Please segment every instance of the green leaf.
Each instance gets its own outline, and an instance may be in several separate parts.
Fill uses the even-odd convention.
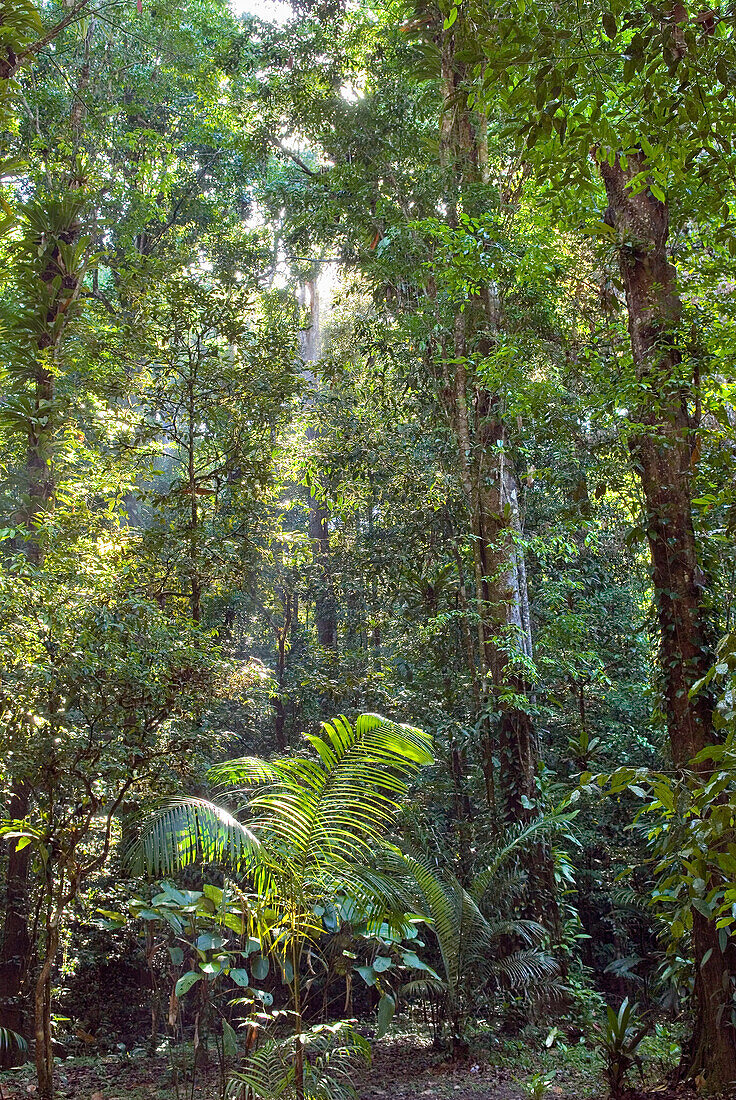
[[[368,966],[360,966],[355,968],[361,976],[368,986],[375,986],[376,982],[376,974],[372,967]]]
[[[231,968],[229,971],[229,976],[239,987],[246,988],[250,985],[249,975],[247,970],[243,968]]]
[[[202,888],[203,895],[212,901],[218,909],[222,905],[223,899],[223,890],[211,884],[205,884]]]
[[[213,976],[219,974],[222,969],[222,965],[218,958],[210,961],[204,962],[200,964],[200,969],[204,974]]]
[[[177,980],[175,987],[175,992],[177,997],[181,997],[189,991],[194,984],[202,978],[202,974],[194,971],[188,971]]]
[[[615,18],[611,12],[605,12],[602,17],[602,22],[604,30],[608,38],[612,40],[617,36],[617,24]]]
[[[253,958],[250,963],[254,979],[260,981],[264,980],[267,976],[269,971],[269,962],[268,958],[261,955],[258,955]]]
[[[377,1025],[376,1038],[379,1039],[385,1035],[395,1012],[396,1004],[394,998],[388,994],[384,994],[380,999],[377,1012]]]
[[[402,951],[402,960],[404,965],[413,969],[424,971],[436,978],[440,978],[434,969],[419,958],[415,952],[411,951]]]
[[[222,1029],[223,1053],[225,1057],[233,1058],[237,1057],[238,1052],[237,1041],[237,1037],[235,1032],[231,1025],[223,1018]]]
[[[216,950],[220,948],[224,945],[225,941],[222,937],[216,934],[208,933],[203,933],[198,938],[196,942],[196,946],[199,951],[203,951]]]

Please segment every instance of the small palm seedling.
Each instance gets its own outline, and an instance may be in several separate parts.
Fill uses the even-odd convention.
[[[501,891],[505,872],[523,850],[542,836],[567,824],[573,815],[559,809],[524,825],[509,829],[485,855],[485,867],[466,887],[449,871],[439,868],[423,854],[408,854],[403,857],[408,887],[413,892],[415,911],[425,917],[436,938],[440,957],[439,974],[428,980],[424,975],[404,990],[407,994],[419,988],[438,1000],[436,1016],[440,1027],[449,1025],[454,1057],[461,1057],[467,1052],[466,1023],[479,996],[500,988],[521,992],[549,983],[559,972],[558,964],[542,948],[548,932],[542,925],[533,920],[503,917],[491,900]]]
[[[349,1100],[356,1095],[350,1078],[356,1062],[368,1063],[370,1056],[370,1044],[347,1022],[341,1021],[332,1025],[319,1025],[301,1032],[300,1041],[303,1054],[303,1095],[318,1100]],[[228,1100],[291,1100],[299,1096],[294,1042],[289,1039],[271,1038],[251,1055],[245,1068],[232,1075],[226,1094]]]
[[[649,1029],[649,1024],[642,1019],[638,1012],[638,1005],[630,1005],[627,997],[617,1012],[608,1005],[606,1019],[603,1025],[596,1025],[599,1044],[606,1058],[606,1070],[611,1098],[616,1100],[624,1094],[627,1074],[635,1065],[642,1074],[642,1062],[637,1050]]]
[[[543,1100],[551,1088],[554,1077],[554,1073],[548,1073],[536,1072],[522,1083],[522,1087],[529,1100]]]

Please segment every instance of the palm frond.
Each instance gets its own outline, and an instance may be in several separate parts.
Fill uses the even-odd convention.
[[[399,990],[400,996],[410,998],[416,995],[424,997],[430,994],[442,995],[446,993],[447,987],[445,982],[440,979],[428,977],[420,979],[414,979],[402,985]]]
[[[405,882],[375,866],[342,863],[332,867],[329,874],[335,883],[329,892],[333,895],[338,887],[349,895],[362,919],[370,930],[376,930],[386,924],[392,932],[400,932],[406,928],[407,914],[412,912],[416,898]]]
[[[559,964],[550,956],[535,949],[524,951],[518,951],[494,961],[492,968],[494,975],[510,988],[518,991],[527,989],[531,986],[538,986],[559,974]]]
[[[287,1060],[282,1044],[270,1039],[249,1056],[246,1068],[233,1074],[229,1082],[226,1095],[238,1099],[242,1096],[248,1096],[255,1100],[278,1100],[294,1096],[294,1064]]]
[[[277,778],[277,774],[268,762],[256,757],[244,757],[227,761],[211,767],[207,773],[208,781],[215,787],[225,786],[232,787],[237,785],[252,786],[274,782]]]
[[[0,1027],[0,1058],[3,1058],[14,1050],[20,1053],[25,1053],[28,1049],[28,1044],[25,1038],[17,1032],[7,1027]]]
[[[169,875],[196,862],[216,863],[238,871],[243,870],[261,850],[262,846],[256,835],[226,810],[207,800],[195,798],[181,798],[169,801],[154,811],[128,850],[128,859],[134,868],[156,875]]]
[[[513,855],[524,850],[533,842],[558,831],[570,824],[577,815],[577,811],[570,811],[563,808],[557,808],[552,811],[542,815],[529,822],[516,825],[508,828],[498,842],[484,854],[488,861],[483,871],[476,876],[470,888],[472,895],[478,902],[482,901],[485,894],[493,883],[494,879],[502,865]]]
[[[423,764],[433,759],[428,736],[421,731],[372,714],[359,715],[354,728],[344,716],[322,725],[323,737],[308,736],[307,740],[316,751],[318,759],[291,758],[272,761],[269,765],[274,779],[250,800],[250,807],[256,815],[255,824],[267,821],[269,830],[278,841],[292,850],[304,866],[315,860],[323,861],[325,857],[352,862],[363,862],[371,854],[393,820],[399,803],[407,791],[407,780]]]
[[[417,889],[416,909],[428,919],[436,936],[448,984],[454,987],[460,976],[464,926],[464,901],[462,888],[454,876],[444,875],[425,858],[408,854],[404,858],[407,869],[413,878]]]
[[[490,925],[489,932],[490,937],[494,940],[505,938],[520,940],[529,946],[535,946],[542,942],[548,934],[544,926],[538,922],[530,919],[516,918],[494,922]]]

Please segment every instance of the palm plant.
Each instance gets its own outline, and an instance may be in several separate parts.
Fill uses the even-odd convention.
[[[367,1062],[370,1055],[369,1043],[348,1023],[341,1021],[333,1025],[320,1025],[303,1032],[300,1038],[301,1045],[307,1056],[303,1064],[305,1094],[317,1100],[347,1100],[355,1094],[350,1079],[350,1072],[356,1060]],[[249,1100],[286,1100],[295,1092],[295,1053],[293,1043],[272,1038],[255,1051],[244,1070],[236,1072],[232,1077],[226,1096],[239,1099],[245,1095]]]
[[[218,863],[251,887],[249,916],[254,933],[277,959],[290,991],[294,1029],[293,1084],[290,1095],[305,1100],[311,1075],[304,1062],[303,1002],[299,967],[307,944],[314,950],[324,931],[321,912],[337,893],[349,894],[376,925],[387,919],[396,923],[411,905],[399,883],[376,867],[376,853],[387,848],[386,835],[407,788],[407,780],[432,759],[429,737],[420,730],[371,714],[362,714],[353,727],[343,716],[323,725],[323,736],[304,735],[313,752],[309,757],[286,757],[267,761],[250,757],[229,761],[210,770],[211,782],[235,792],[250,788],[245,804],[248,825],[216,803],[200,799],[180,799],[157,808],[144,827],[132,853],[151,874],[167,874],[198,861]]]
[[[481,990],[496,986],[522,990],[549,980],[558,970],[558,964],[541,948],[548,931],[537,921],[519,918],[505,919],[487,903],[490,895],[503,895],[508,882],[502,882],[509,865],[525,847],[538,841],[541,835],[559,828],[574,815],[561,811],[554,811],[529,823],[509,829],[486,855],[485,867],[466,887],[449,871],[433,865],[431,860],[421,854],[407,854],[403,860],[414,886],[416,911],[426,917],[435,935],[441,962],[439,982],[424,979],[419,983],[411,983],[409,990],[420,987],[441,996],[442,1014],[450,1026],[453,1051],[456,1056],[465,1051],[465,1020],[473,999]]]
[[[24,1037],[20,1034],[12,1029],[0,1025],[0,1065],[2,1062],[2,1058],[14,1053],[12,1052],[26,1053],[28,1049],[28,1044]]]

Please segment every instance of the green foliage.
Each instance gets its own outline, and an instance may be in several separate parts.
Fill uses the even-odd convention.
[[[718,646],[718,661],[704,681],[696,685],[693,692],[721,686],[716,723],[724,735],[724,743],[706,748],[691,762],[689,770],[678,776],[643,769],[621,768],[608,775],[583,774],[582,781],[588,791],[605,790],[616,797],[626,792],[646,803],[636,816],[637,825],[644,830],[652,855],[656,879],[649,903],[664,916],[662,935],[666,942],[667,959],[662,976],[666,981],[685,990],[692,988],[693,976],[686,958],[695,920],[701,919],[714,925],[717,933],[713,948],[706,953],[700,969],[705,967],[715,951],[725,955],[731,940],[734,917],[736,864],[733,859],[733,793],[736,788],[736,759],[733,746],[734,732],[732,700],[733,665],[733,638],[727,635]],[[735,991],[729,986],[728,1003],[733,1014]]]
[[[642,501],[628,445],[646,422],[632,356],[619,259],[638,255],[604,212],[603,166],[633,169],[626,192],[666,212],[681,301],[673,382],[687,427],[687,454],[671,483],[690,482],[698,566],[690,577],[701,614],[720,634],[732,630],[734,544],[733,96],[734,14],[587,0],[574,7],[533,3],[299,3],[284,27],[232,14],[221,0],[166,0],[108,9],[7,0],[0,21],[0,118],[9,184],[1,204],[0,435],[3,446],[0,534],[0,800],[9,869],[8,913],[40,913],[29,955],[49,964],[44,994],[46,1035],[81,928],[108,888],[99,882],[141,804],[157,805],[137,844],[138,865],[202,888],[149,891],[110,870],[125,928],[142,928],[161,1004],[173,991],[179,1035],[213,1008],[210,1030],[234,1060],[237,1012],[269,1033],[232,1089],[264,1095],[341,1095],[354,1034],[306,1030],[301,1015],[339,998],[377,1012],[379,1034],[413,997],[430,1003],[435,1026],[463,1045],[473,1017],[522,1025],[532,993],[553,983],[562,961],[570,1005],[551,1042],[562,1053],[568,1022],[583,1026],[613,978],[647,1003],[675,980],[683,997],[733,951],[734,637],[723,640],[713,670],[696,686],[720,741],[678,775],[668,768],[656,621]],[[571,812],[537,812],[570,798],[580,807],[574,836],[550,846]],[[703,921],[716,935],[694,969],[694,936]],[[528,732],[525,791],[509,765]],[[218,886],[201,883],[194,865],[217,864]],[[362,714],[355,724],[318,721],[341,710]],[[669,951],[656,985],[660,925]],[[620,1063],[631,1036],[616,1016]],[[576,788],[581,787],[614,794],[592,804]],[[127,933],[118,943],[132,957],[141,945]],[[334,1064],[338,1083],[317,1083]]]
[[[351,1079],[351,1073],[357,1064],[370,1061],[370,1049],[368,1043],[350,1023],[340,1022],[333,1025],[318,1025],[302,1032],[297,1037],[284,1040],[268,1039],[248,1058],[246,1066],[233,1074],[226,1094],[231,1097],[240,1097],[245,1089],[254,1100],[291,1100],[302,1097],[306,1100],[350,1100],[357,1095]],[[295,1047],[298,1043],[304,1058],[303,1085],[297,1090],[295,1062]]]
[[[456,1047],[465,1041],[468,1021],[483,1000],[499,990],[530,995],[533,987],[539,992],[558,975],[558,964],[544,948],[548,932],[537,921],[519,918],[505,919],[496,899],[508,864],[517,859],[546,833],[560,828],[570,818],[562,814],[550,814],[509,832],[500,838],[491,853],[486,853],[485,866],[465,887],[452,873],[434,866],[426,857],[409,854],[403,858],[416,891],[415,909],[428,921],[436,939],[441,961],[440,975],[421,976],[404,987],[407,994],[421,993],[438,1002],[440,1026],[449,1025],[452,1042]]]
[[[257,1089],[287,1089],[293,1085],[299,1098],[312,1088],[312,1074],[326,1061],[337,1066],[346,1053],[342,1045],[333,1051],[319,1049],[326,1032],[318,1031],[314,1040],[319,1052],[313,1069],[304,1043],[301,969],[305,947],[316,954],[325,929],[325,914],[336,894],[347,894],[378,930],[385,920],[403,923],[408,901],[397,882],[376,868],[387,832],[407,791],[407,780],[432,759],[431,741],[422,731],[372,714],[361,714],[353,727],[344,716],[322,724],[322,736],[305,734],[312,756],[304,758],[294,756],[266,761],[250,757],[232,760],[210,770],[211,781],[233,788],[256,788],[246,804],[251,823],[247,827],[215,804],[193,799],[160,809],[145,826],[133,852],[149,870],[186,866],[203,859],[220,864],[251,888],[243,914],[247,928],[273,960],[290,989],[294,1018],[294,1033],[288,1058],[283,1043],[266,1047],[250,1069]],[[179,981],[188,985],[200,980],[195,972]]]
[[[26,1053],[28,1049],[28,1045],[24,1037],[17,1032],[7,1027],[0,1027],[0,1058],[4,1060],[7,1055],[15,1052]]]
[[[547,1095],[551,1088],[554,1080],[554,1075],[550,1073],[537,1072],[522,1083],[525,1094],[532,1100],[542,1100]]]
[[[336,889],[349,888],[368,903],[374,889],[380,897],[384,885],[379,874],[368,867],[406,789],[406,779],[431,760],[430,741],[421,731],[374,715],[360,715],[354,727],[343,717],[323,725],[323,736],[304,735],[314,755],[309,759],[294,757],[264,761],[252,757],[229,761],[210,770],[211,781],[224,786],[257,788],[247,804],[252,822],[246,826],[214,804],[195,799],[158,810],[143,831],[135,853],[150,870],[186,866],[200,859],[216,860],[250,879],[257,888],[260,906],[268,930],[272,925],[276,941],[322,932],[322,922],[313,915],[314,906],[330,900]]]
[[[641,1060],[638,1053],[639,1048],[650,1027],[648,1022],[642,1023],[638,1013],[638,1005],[631,1005],[626,997],[617,1012],[612,1007],[608,1006],[605,1023],[598,1027],[598,1040],[606,1056],[606,1070],[611,1097],[618,1098],[623,1094],[628,1073],[635,1065],[641,1070]]]

